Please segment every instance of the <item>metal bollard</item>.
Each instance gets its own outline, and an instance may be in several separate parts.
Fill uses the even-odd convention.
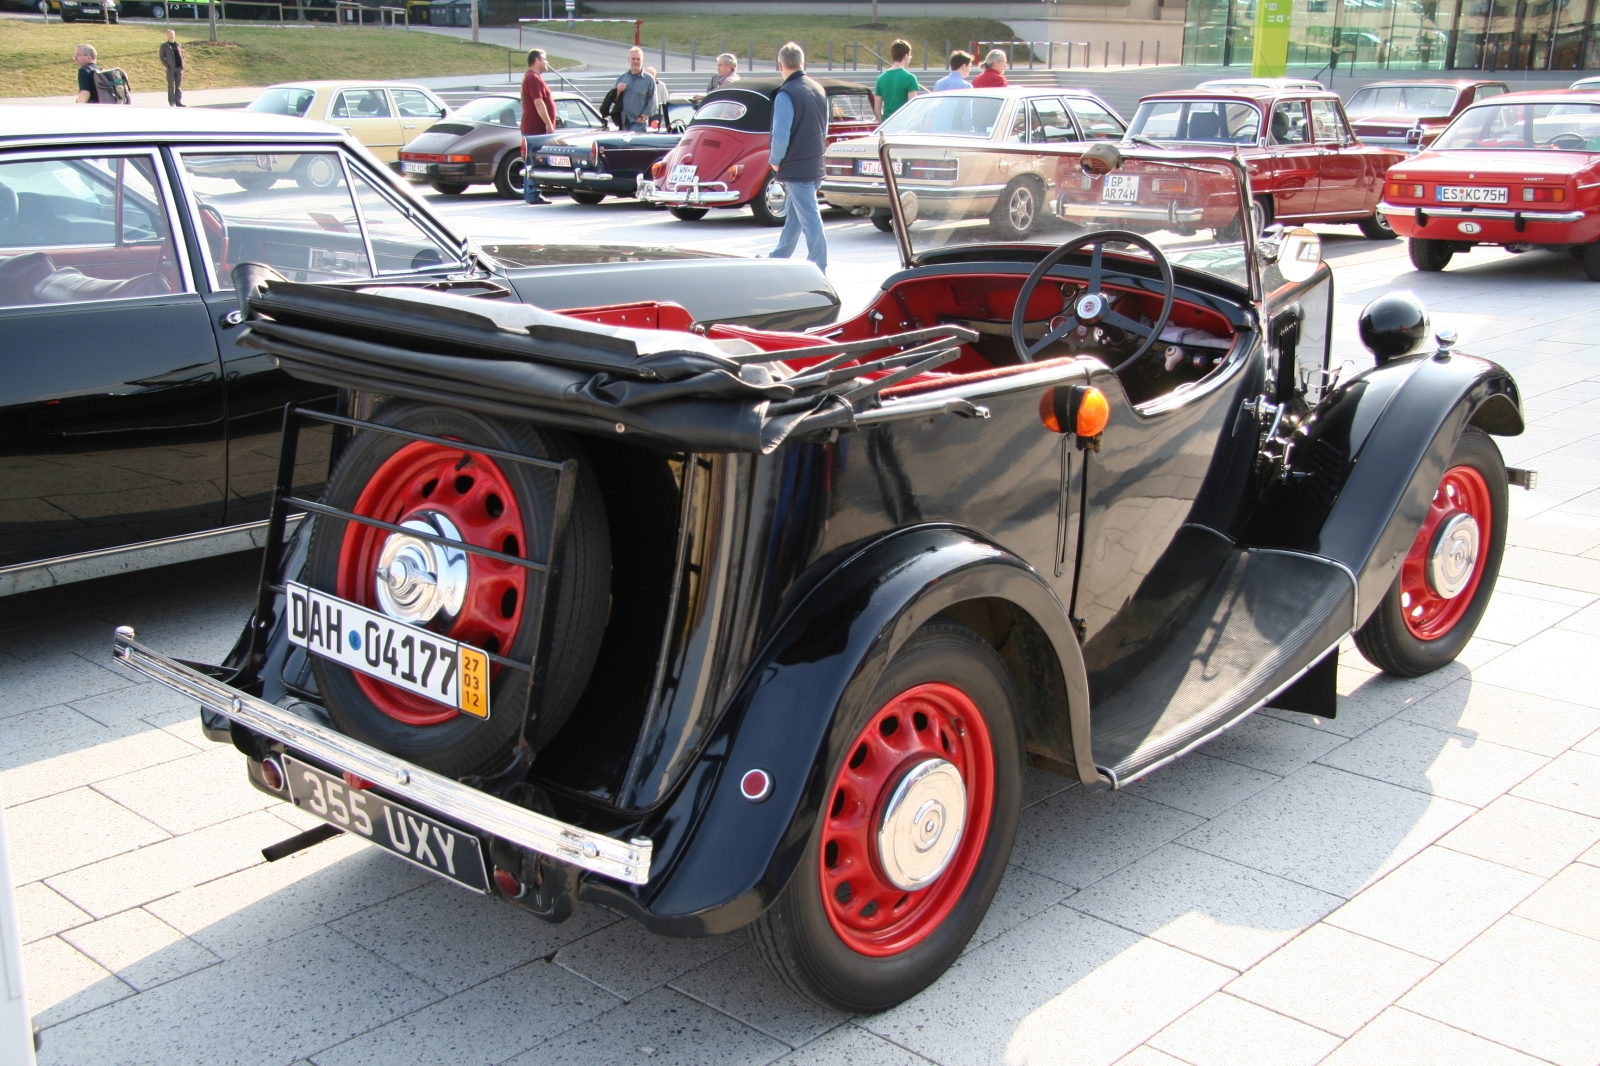
[[[691,51],[691,59],[690,72],[696,72],[697,48],[697,42],[695,38],[691,37],[690,41]]]
[[[1142,39],[1139,46],[1138,64],[1141,68],[1144,64],[1144,42]]]
[[[832,72],[834,63],[833,48],[833,40],[830,38],[828,42],[828,70]]]
[[[667,39],[664,35],[661,39],[659,72],[665,72],[667,65]]]
[[[1122,43],[1121,67],[1126,67],[1127,53],[1127,42],[1125,39]]]

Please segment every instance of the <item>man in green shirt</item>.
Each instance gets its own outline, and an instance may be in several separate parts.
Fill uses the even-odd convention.
[[[904,40],[895,40],[890,47],[891,66],[880,74],[876,81],[874,106],[880,122],[887,119],[910,99],[920,94],[921,90],[918,80],[908,69],[912,56],[912,47]]]

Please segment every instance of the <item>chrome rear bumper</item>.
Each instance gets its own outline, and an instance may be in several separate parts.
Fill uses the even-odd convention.
[[[120,627],[114,636],[113,655],[127,667],[197,701],[200,705],[339,772],[349,772],[380,785],[383,790],[416,807],[569,864],[632,884],[646,884],[649,878],[653,845],[647,837],[624,841],[575,827],[510,803],[390,755],[226,685],[138,643],[132,628]]]
[[[1519,220],[1532,223],[1573,223],[1582,221],[1586,216],[1583,210],[1560,212],[1537,210],[1514,210],[1506,208],[1437,206],[1433,205],[1406,206],[1394,205],[1385,202],[1378,205],[1378,210],[1388,215],[1413,215],[1419,212],[1428,217],[1514,221]]]
[[[705,185],[668,189],[657,185],[653,181],[644,180],[639,183],[637,198],[645,202],[689,206],[725,204],[739,202],[741,194],[736,190],[728,190],[723,183],[714,183],[723,187],[717,190]]]

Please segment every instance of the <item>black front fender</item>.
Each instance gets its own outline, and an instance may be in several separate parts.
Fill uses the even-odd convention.
[[[895,653],[919,627],[950,607],[971,600],[1006,600],[1030,616],[1046,635],[1061,668],[1069,706],[1053,708],[1056,723],[1029,723],[1030,728],[1070,728],[1080,772],[1096,778],[1089,753],[1087,680],[1065,610],[1043,579],[1020,558],[968,531],[949,527],[917,527],[886,536],[842,563],[800,602],[754,661],[709,745],[700,777],[710,797],[645,913],[635,912],[651,929],[681,935],[711,935],[736,929],[757,917],[780,893],[800,858],[828,789],[827,772],[853,738],[834,729],[866,700]],[[740,781],[748,770],[760,768],[772,776],[772,794],[755,804],[741,796]]]
[[[1365,621],[1391,585],[1418,532],[1462,431],[1471,424],[1497,435],[1519,435],[1524,427],[1518,388],[1510,373],[1490,360],[1446,353],[1398,360],[1377,368],[1347,389],[1341,389],[1317,414],[1329,426],[1342,426],[1340,441],[1329,439],[1323,448],[1336,448],[1348,455],[1342,484],[1311,549],[1346,566],[1357,579],[1357,624]]]

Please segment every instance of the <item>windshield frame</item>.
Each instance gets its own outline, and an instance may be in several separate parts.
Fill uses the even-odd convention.
[[[1201,165],[1225,168],[1233,173],[1245,234],[1253,234],[1256,226],[1249,188],[1249,171],[1238,154],[1189,150],[1142,149],[1120,144],[1115,147],[1122,158],[1185,169],[1199,170]],[[904,214],[898,180],[891,156],[891,149],[917,147],[923,139],[913,138],[894,139],[878,134],[878,157],[887,191],[894,235],[900,250],[903,269],[909,270],[921,265],[926,257],[914,251]],[[1264,296],[1256,236],[1247,236],[1241,240],[1244,250],[1248,298],[1258,306]],[[1081,156],[1090,148],[1111,142],[1078,141],[1051,145],[1025,145],[1029,155]],[[1181,269],[1238,289],[1238,281],[1221,275],[1174,265],[1175,270]],[[1024,245],[1048,251],[1058,244],[1024,241]]]

